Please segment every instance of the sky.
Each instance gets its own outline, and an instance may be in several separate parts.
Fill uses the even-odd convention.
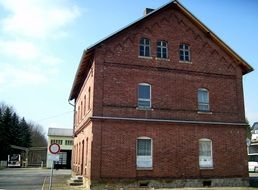
[[[73,128],[73,107],[68,104],[68,98],[79,62],[84,49],[114,32],[142,17],[145,8],[158,8],[171,1],[168,0],[132,0],[128,1],[114,0],[104,1],[96,0],[92,1],[78,0],[0,0],[0,101],[14,107],[16,112],[27,120],[40,124],[46,133],[49,127],[66,128]],[[258,0],[179,0],[187,9],[209,28],[254,68],[258,69],[258,36]],[[245,75],[243,80],[246,116],[251,124],[258,120],[258,90],[257,86],[258,82],[257,70]]]

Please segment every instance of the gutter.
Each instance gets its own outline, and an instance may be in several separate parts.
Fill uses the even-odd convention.
[[[229,125],[242,126],[246,126],[249,124],[238,122],[240,123],[225,122],[209,121],[205,121],[183,120],[159,119],[153,119],[137,118],[133,118],[115,117],[97,116],[92,116],[91,119],[96,119],[109,120],[113,120],[130,121],[135,121],[152,122],[157,122],[174,123],[192,124],[202,124],[219,125]]]

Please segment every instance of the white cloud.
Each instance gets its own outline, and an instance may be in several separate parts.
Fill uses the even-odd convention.
[[[69,1],[53,0],[1,0],[0,3],[6,10],[10,12],[8,16],[2,20],[3,26],[4,31],[15,35],[39,38],[44,38],[52,36],[58,36],[59,33],[63,37],[66,33],[61,29],[80,15],[79,8],[75,5],[69,4]]]
[[[12,40],[6,41],[0,40],[0,47],[1,51],[0,53],[6,56],[9,56],[15,58],[28,60],[29,59],[34,59],[38,57],[40,53],[37,47],[32,43],[28,41],[20,40],[10,41]]]
[[[4,13],[0,21],[0,61],[0,80],[1,88],[5,86],[26,86],[42,84],[49,82],[60,73],[60,63],[63,63],[62,57],[57,57],[51,49],[51,43],[57,39],[66,37],[68,34],[66,27],[76,19],[80,14],[79,8],[70,0],[0,0],[0,8],[4,8],[4,11],[0,9]],[[4,60],[8,64],[3,64]]]
[[[0,68],[0,83],[8,85],[9,87],[13,87],[30,85],[30,86],[42,84],[47,82],[48,80],[47,74],[42,72],[38,69],[33,67],[30,68],[26,67],[16,67],[9,65],[5,65],[7,66],[3,66],[3,68]]]

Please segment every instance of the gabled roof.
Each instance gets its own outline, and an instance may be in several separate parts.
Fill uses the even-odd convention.
[[[48,136],[53,136],[68,137],[73,137],[73,129],[61,128],[49,128],[48,131]]]
[[[82,56],[79,66],[76,73],[72,88],[70,93],[69,100],[71,100],[75,99],[78,95],[85,79],[86,78],[85,74],[87,70],[87,66],[85,66],[91,58],[89,57],[93,56],[94,49],[96,48],[108,40],[109,40],[114,37],[123,32],[129,28],[155,15],[161,11],[173,5],[175,6],[188,18],[198,27],[210,37],[210,38],[230,55],[236,59],[237,61],[238,66],[240,66],[243,74],[246,74],[254,70],[253,69],[243,58],[242,58],[234,51],[227,45],[217,36],[207,27],[190,12],[181,4],[176,0],[174,0],[155,10],[136,21],[123,28],[103,39],[85,49]]]

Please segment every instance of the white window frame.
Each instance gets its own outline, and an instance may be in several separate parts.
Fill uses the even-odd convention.
[[[203,112],[209,112],[210,110],[210,104],[209,91],[205,88],[199,88],[197,93],[198,105],[198,111]],[[199,92],[206,92],[207,94],[207,102],[203,102],[199,101]],[[200,106],[207,106],[207,109],[200,109]]]
[[[152,169],[153,167],[153,142],[152,138],[148,137],[144,137],[144,136],[142,137],[138,137],[136,140],[136,167],[139,169]],[[138,156],[138,140],[151,140],[151,155],[149,156]]]
[[[146,83],[139,83],[138,86],[138,105],[137,103],[138,107],[138,108],[145,109],[151,109],[152,105],[151,98],[152,100],[152,89],[150,84]],[[139,91],[140,86],[149,86],[150,88],[150,98],[148,99],[144,98],[140,98],[139,95],[139,93],[140,89]],[[150,106],[149,107],[145,106],[141,106],[139,105],[139,101],[147,101],[145,102],[149,101],[150,102]]]
[[[168,59],[168,43],[166,41],[160,40],[162,41],[158,41],[157,44],[157,58],[166,59]],[[166,56],[167,57],[163,57],[163,51],[165,48]],[[158,53],[158,48],[160,48],[161,52],[160,50],[160,55],[161,55],[159,58]],[[158,43],[161,43],[159,46]]]
[[[147,38],[141,38],[139,42],[139,56],[144,57],[151,57],[151,40]],[[141,55],[141,50],[140,52],[141,46],[143,47],[144,51],[143,55]],[[149,55],[146,55],[146,48],[149,47]],[[149,44],[146,44],[147,39],[149,42]],[[144,42],[145,43],[141,43],[142,39]]]
[[[203,139],[199,139],[199,145],[198,143],[199,147],[199,167],[202,169],[206,169],[213,168],[213,149],[212,140],[205,138],[201,138]],[[200,143],[202,142],[210,142],[210,146],[211,154],[210,156],[201,156],[200,153]]]
[[[191,62],[190,47],[188,44],[183,43],[179,45],[179,60],[185,62]],[[186,60],[186,52],[188,52],[188,56],[189,58],[190,59]],[[181,50],[183,53],[183,60],[181,60]],[[186,49],[186,45],[188,48],[189,49]],[[183,48],[180,47],[183,46]]]

